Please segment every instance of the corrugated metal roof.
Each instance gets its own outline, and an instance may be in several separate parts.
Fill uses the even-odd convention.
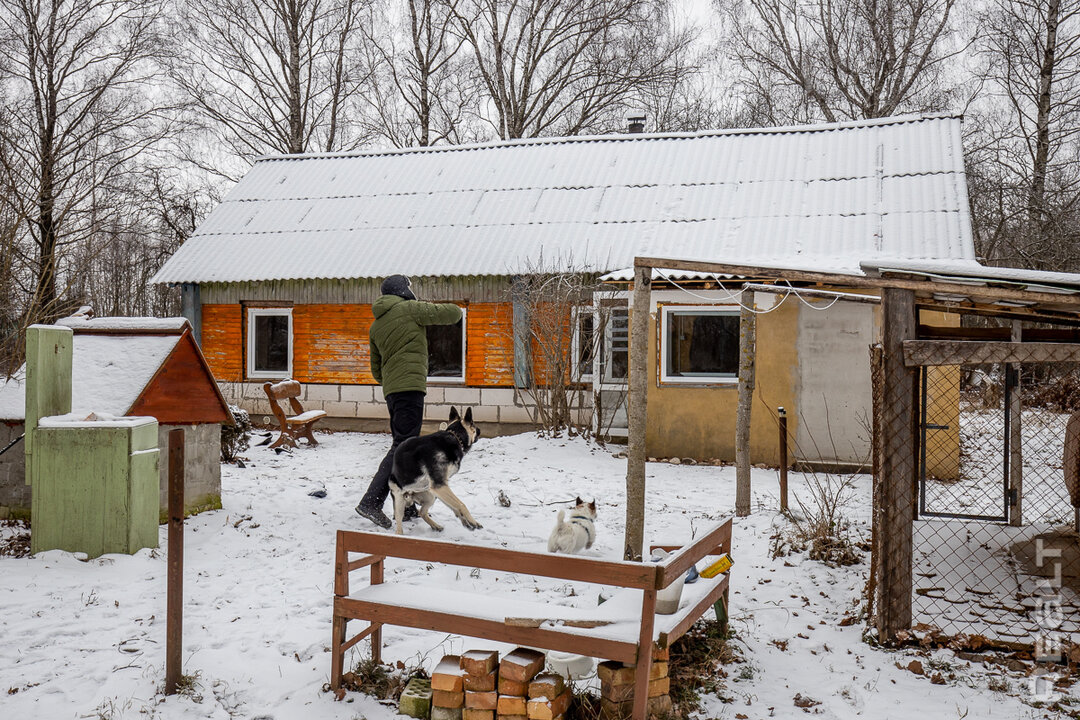
[[[422,276],[516,274],[552,264],[604,272],[631,266],[635,255],[800,267],[861,275],[859,261],[889,259],[974,261],[958,117],[926,116],[820,126],[693,133],[541,139],[479,145],[346,154],[271,157],[259,160],[153,279],[168,283],[378,277],[394,273]]]

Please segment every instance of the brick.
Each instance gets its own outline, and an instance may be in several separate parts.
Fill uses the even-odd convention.
[[[369,403],[373,403],[373,390],[371,385],[342,385],[340,388],[340,400],[348,402]]]
[[[305,400],[312,401],[338,401],[340,398],[340,389],[338,385],[330,385],[304,384]]]
[[[496,673],[493,671],[483,675],[466,674],[463,678],[464,689],[468,691],[487,692],[496,690],[497,686]]]
[[[518,648],[503,657],[499,665],[499,673],[501,677],[520,682],[527,682],[533,679],[536,675],[543,668],[545,657],[541,652],[524,648]]]
[[[489,710],[497,709],[498,695],[496,691],[480,692],[466,690],[464,694],[465,696],[465,707],[470,709]]]
[[[497,720],[528,720],[526,715],[505,715],[497,714]]]
[[[626,720],[631,717],[633,708],[633,701],[614,702],[602,697],[601,702],[600,720]],[[673,713],[673,705],[669,694],[653,698],[649,698],[647,702],[647,717],[670,717]]]
[[[496,709],[499,716],[525,716],[527,713],[527,703],[525,697],[504,695],[499,695]]]
[[[408,683],[401,695],[399,702],[399,713],[418,719],[427,720],[430,716],[432,693],[429,680],[414,677]]]
[[[510,696],[527,696],[528,692],[528,682],[518,682],[504,677],[500,677],[498,683],[498,689],[500,693]]]
[[[461,709],[464,705],[464,699],[465,695],[463,691],[453,692],[455,691],[447,691],[432,689],[432,705],[452,709]]]
[[[670,659],[670,648],[659,648],[654,643],[652,653],[652,660],[661,660],[666,661]]]
[[[465,412],[463,407],[478,405],[480,402],[480,392],[479,388],[453,387],[444,387],[444,403],[458,406],[459,412]]]
[[[445,655],[432,672],[431,685],[434,690],[453,692],[463,692],[463,672],[460,666],[460,656],[454,655]]]
[[[528,698],[554,698],[559,696],[563,691],[565,687],[565,683],[562,676],[554,673],[545,673],[536,676],[528,685]]]
[[[460,668],[470,675],[486,675],[494,671],[499,662],[499,656],[497,651],[474,650],[470,650],[460,656]]]
[[[326,401],[322,403],[322,409],[331,417],[340,417],[351,418],[357,416],[358,404],[354,402]]]
[[[541,700],[539,699],[529,700],[527,706],[527,713],[529,720],[553,720],[561,715],[568,709],[571,698],[571,693],[569,689],[565,689],[563,693],[553,700]]]
[[[462,708],[447,708],[432,705],[430,720],[462,720]]]
[[[649,679],[654,680],[668,677],[669,671],[669,667],[667,662],[652,662],[650,669]]]
[[[670,694],[669,693],[670,687],[670,678],[664,677],[649,682],[648,687],[648,697],[653,698]]]
[[[629,701],[633,699],[634,691],[634,684],[614,685],[605,682],[601,682],[601,697],[606,700],[617,703]]]
[[[597,672],[601,681],[613,685],[619,685],[634,684],[635,666],[630,666],[614,661],[606,661],[599,664],[597,668]]]
[[[465,708],[463,711],[463,720],[495,720],[495,710],[488,710]]]

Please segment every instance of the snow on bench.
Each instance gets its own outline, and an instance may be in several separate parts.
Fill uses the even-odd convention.
[[[331,683],[333,690],[340,687],[346,651],[370,636],[373,660],[381,660],[381,629],[384,624],[427,629],[548,650],[567,651],[636,665],[633,720],[644,720],[653,647],[667,648],[714,604],[725,623],[729,580],[727,574],[685,585],[678,611],[671,615],[655,615],[656,593],[684,576],[689,568],[705,557],[731,551],[731,519],[714,526],[690,544],[678,549],[659,563],[638,563],[525,552],[374,533],[338,531],[336,548]],[[387,557],[608,585],[620,588],[611,599],[595,608],[582,608],[449,588],[402,582],[384,583],[384,561]],[[350,592],[350,572],[369,566],[371,583]],[[366,620],[368,625],[352,638],[346,637],[349,620]],[[351,553],[363,554],[352,560]]]

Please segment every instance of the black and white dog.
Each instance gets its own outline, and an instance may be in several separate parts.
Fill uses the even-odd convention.
[[[565,515],[563,509],[558,512],[556,525],[549,538],[548,551],[553,553],[560,552],[571,554],[579,552],[583,549],[592,547],[595,540],[595,520],[597,515],[595,500],[587,503],[578,496],[574,506],[570,510],[569,520],[564,520]]]
[[[430,518],[428,511],[437,497],[450,507],[466,528],[473,530],[483,527],[473,517],[466,506],[450,489],[449,480],[459,469],[463,458],[481,434],[480,429],[473,423],[471,408],[467,409],[463,418],[458,413],[456,407],[451,407],[449,423],[445,429],[428,435],[407,439],[396,449],[389,486],[393,497],[397,535],[403,533],[404,508],[414,502],[418,504],[420,516],[436,531],[442,531],[443,527]]]

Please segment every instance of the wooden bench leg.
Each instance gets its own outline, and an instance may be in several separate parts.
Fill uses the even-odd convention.
[[[343,671],[344,657],[344,651],[342,647],[345,637],[347,621],[343,618],[335,615],[333,618],[332,629],[332,664],[330,684],[332,690],[337,690],[341,687]]]
[[[311,446],[315,446],[319,444],[313,435],[313,423],[310,423],[303,426],[302,431],[302,437],[306,439]]]
[[[654,589],[643,590],[642,617],[638,645],[638,655],[635,672],[633,709],[632,714],[633,720],[646,720],[648,699],[648,689],[652,658],[654,620],[656,593]]]

